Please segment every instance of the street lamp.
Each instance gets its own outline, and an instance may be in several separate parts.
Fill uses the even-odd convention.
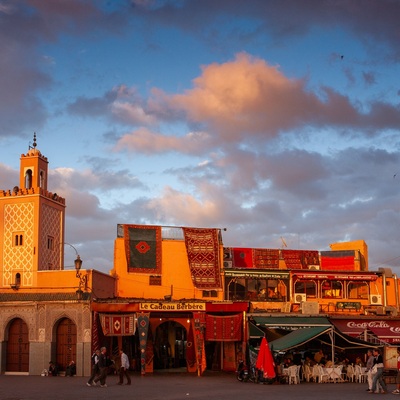
[[[78,301],[82,299],[83,292],[81,288],[82,288],[86,289],[87,283],[87,275],[81,273],[81,269],[82,265],[83,262],[78,253],[76,248],[72,245],[70,243],[64,242],[64,244],[68,245],[72,248],[73,248],[76,254],[76,260],[75,258],[74,263],[76,274],[76,276],[79,280],[79,287],[77,291],[76,292],[78,297]]]

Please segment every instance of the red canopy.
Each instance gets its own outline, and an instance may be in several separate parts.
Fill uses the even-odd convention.
[[[267,341],[265,337],[262,340],[256,363],[256,369],[263,371],[263,377],[271,379],[276,377],[275,369],[275,365],[272,354]]]

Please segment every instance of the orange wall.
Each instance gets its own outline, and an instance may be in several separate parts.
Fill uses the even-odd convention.
[[[173,299],[177,300],[184,299],[203,299],[201,290],[195,289],[191,277],[187,256],[185,242],[182,240],[162,240],[162,257],[161,286],[149,286],[149,274],[139,273],[128,273],[127,262],[124,242],[124,238],[116,238],[114,248],[114,269],[111,273],[111,275],[117,276],[117,288],[118,296],[123,297],[130,297],[154,299],[164,299],[164,296],[172,294]],[[218,292],[218,297],[208,297],[204,299],[218,301],[224,299],[222,290]],[[220,250],[220,258],[222,261],[222,255],[223,249],[221,245]]]

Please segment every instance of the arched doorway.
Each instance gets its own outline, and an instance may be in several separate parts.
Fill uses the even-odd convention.
[[[26,323],[20,318],[16,318],[10,322],[8,330],[8,334],[6,364],[6,372],[29,372],[29,336],[28,327]]]
[[[154,348],[154,369],[169,369],[186,368],[186,356],[187,336],[187,332],[186,328],[176,321],[168,321],[160,324],[156,329]]]
[[[76,362],[76,352],[77,330],[76,326],[73,321],[68,318],[63,318],[58,324],[56,330],[56,363],[60,371],[64,371],[68,365],[72,360]]]

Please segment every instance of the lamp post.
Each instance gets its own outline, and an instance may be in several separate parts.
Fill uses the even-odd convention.
[[[82,274],[81,271],[82,264],[83,262],[78,253],[76,248],[72,245],[70,243],[64,242],[64,244],[66,244],[73,248],[76,254],[76,258],[74,261],[75,270],[76,272],[76,276],[79,280],[79,287],[77,291],[76,291],[78,298],[78,300],[81,300],[83,295],[83,291],[81,288],[83,287],[85,291],[87,284],[87,274]]]

